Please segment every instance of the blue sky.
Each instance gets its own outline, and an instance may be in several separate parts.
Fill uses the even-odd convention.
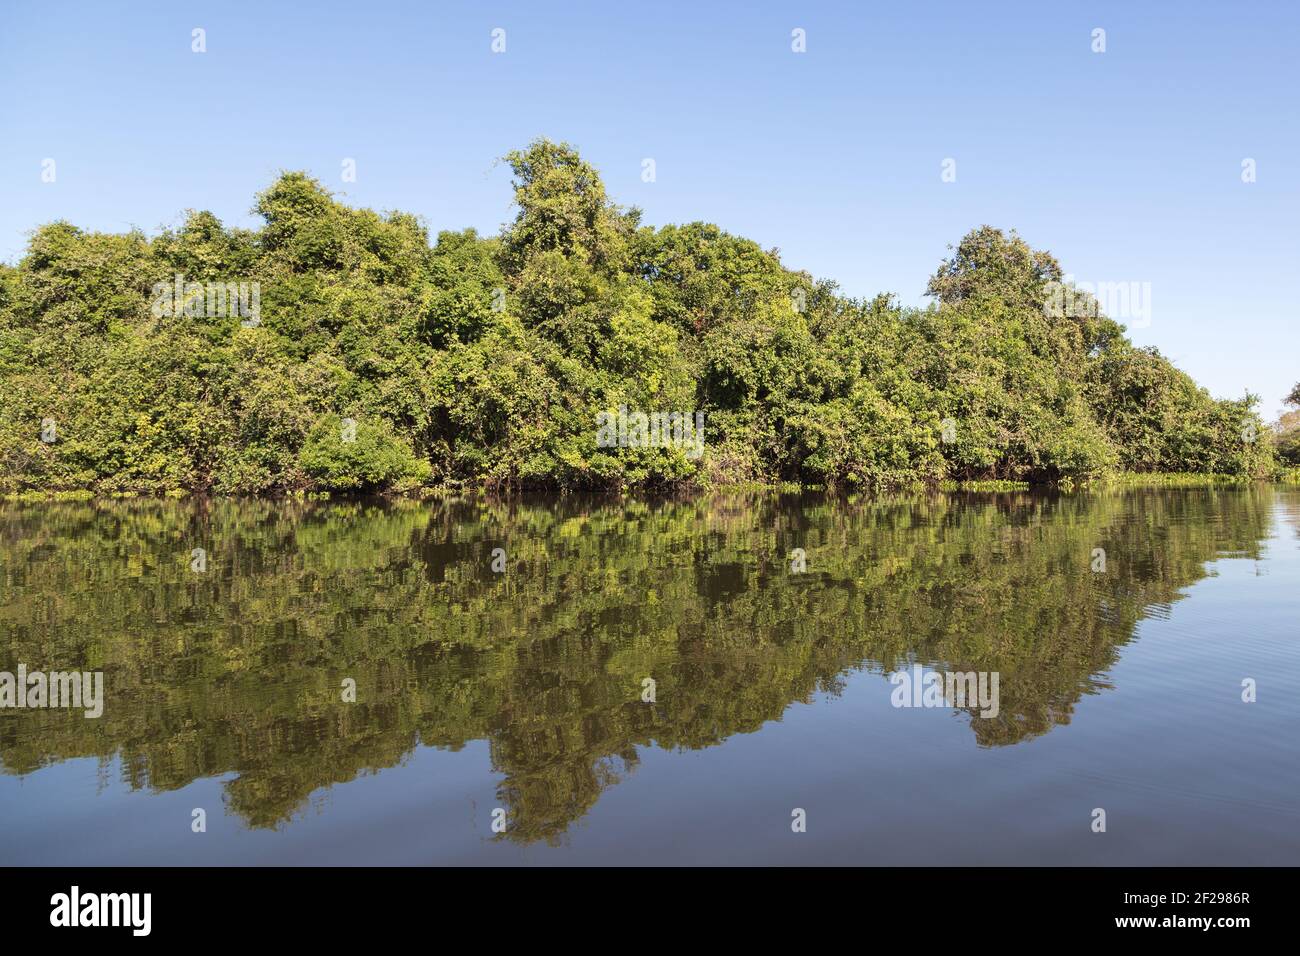
[[[353,204],[418,213],[435,230],[471,226],[493,232],[510,217],[509,171],[494,159],[540,135],[572,142],[600,169],[615,200],[642,208],[650,225],[703,219],[780,250],[786,265],[837,280],[850,295],[896,292],[903,303],[922,304],[924,284],[948,246],[980,223],[1016,229],[1034,246],[1049,249],[1082,282],[1151,282],[1151,322],[1130,334],[1138,344],[1154,344],[1220,397],[1257,392],[1270,419],[1299,375],[1300,307],[1285,285],[1300,259],[1300,4],[1288,2],[707,3],[373,2],[65,3],[4,0],[0,22],[0,260],[17,261],[30,228],[59,217],[99,231],[177,224],[186,208],[208,208],[229,224],[253,225],[252,197],[283,169],[307,169]],[[190,52],[193,28],[206,30],[207,53]],[[341,182],[343,159],[357,160],[357,182]],[[807,53],[790,50],[794,28],[806,30]],[[506,52],[491,52],[491,30],[505,29]],[[956,182],[941,181],[941,162],[956,159]],[[45,158],[57,161],[55,183],[40,181]],[[1245,158],[1256,160],[1257,182],[1240,180]],[[1106,52],[1092,52],[1094,28],[1106,30]],[[656,182],[640,178],[644,158],[656,160]]]

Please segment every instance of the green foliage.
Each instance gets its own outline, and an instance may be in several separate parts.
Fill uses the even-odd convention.
[[[1300,407],[1296,409],[1284,413],[1273,427],[1275,445],[1278,457],[1285,466],[1300,466]],[[1291,391],[1285,400],[1289,405],[1300,406],[1300,384],[1299,382]]]
[[[939,482],[1069,482],[1122,470],[1146,473],[1205,471],[1259,478],[1274,473],[1274,454],[1300,461],[1300,438],[1289,424],[1270,440],[1251,398],[1217,402],[1154,350],[1133,348],[1118,325],[1095,308],[1054,316],[1046,301],[1063,270],[1051,255],[986,225],[966,236],[929,282],[936,304],[924,310],[898,308],[887,294],[859,302],[782,265],[778,254],[704,222],[653,229],[610,201],[596,171],[569,145],[540,140],[508,156],[518,213],[497,238],[442,230],[431,247],[427,226],[411,215],[348,208],[305,173],[285,173],[255,199],[260,230],[228,229],[209,212],[189,212],[182,226],[155,237],[88,233],[62,221],[39,228],[18,265],[0,267],[0,491],[92,489],[104,494],[191,491],[242,494],[321,490],[395,490],[420,484],[607,489],[758,482],[880,487]],[[622,408],[705,415],[705,453],[692,457],[680,447],[600,447],[596,415]],[[213,305],[211,286],[259,288],[258,321]],[[356,448],[331,444],[341,414],[361,422]],[[181,276],[184,307],[158,308]],[[55,442],[41,440],[46,418],[58,428]]]
[[[344,420],[331,414],[320,419],[307,435],[299,457],[303,472],[324,489],[346,491],[367,491],[383,488],[416,485],[430,477],[431,469],[428,463],[416,458],[407,444],[390,433],[391,429],[382,424],[350,421],[351,434],[346,434]]]

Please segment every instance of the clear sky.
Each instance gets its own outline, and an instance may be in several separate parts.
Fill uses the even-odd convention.
[[[1300,259],[1300,6],[1297,2],[791,2],[437,2],[71,2],[1,0],[0,16],[0,260],[17,261],[33,226],[62,217],[89,229],[157,231],[191,208],[208,208],[229,224],[253,226],[252,199],[281,169],[307,169],[354,204],[421,214],[433,230],[471,226],[493,232],[510,217],[509,170],[493,160],[539,135],[572,142],[599,168],[615,200],[642,207],[647,224],[706,220],[780,250],[786,265],[836,280],[853,296],[890,291],[914,305],[948,244],[983,222],[1017,231],[1034,246],[1048,249],[1082,282],[1151,282],[1151,324],[1131,331],[1138,344],[1154,344],[1221,398],[1260,393],[1269,419],[1300,375],[1300,304],[1289,289]],[[1242,183],[1242,160],[1255,159],[1257,182]],[[206,53],[191,52],[195,27],[206,30]],[[356,182],[341,181],[343,159],[356,159]],[[491,51],[493,28],[505,29],[505,53]],[[795,28],[806,30],[806,53],[791,51]],[[956,182],[942,182],[941,163],[956,160]],[[55,159],[55,182],[41,182],[44,159]],[[641,181],[645,158],[655,159],[655,182]],[[1106,52],[1093,53],[1095,28],[1105,29]]]

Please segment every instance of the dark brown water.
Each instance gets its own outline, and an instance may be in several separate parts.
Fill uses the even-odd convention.
[[[0,670],[101,670],[106,684],[102,717],[66,709],[0,709],[0,864],[448,863],[1285,864],[1300,851],[1300,490],[1251,488],[864,499],[730,495],[663,504],[585,502],[362,504],[190,502],[0,505]],[[971,704],[899,708],[889,674],[913,668],[998,675],[997,716]],[[806,570],[791,570],[794,548],[804,549]],[[192,830],[195,809],[206,812],[206,833]],[[1106,832],[1093,832],[1095,809],[1106,811]],[[1242,701],[1244,680],[1255,681],[1257,700]]]

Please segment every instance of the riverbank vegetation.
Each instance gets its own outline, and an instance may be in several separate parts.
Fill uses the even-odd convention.
[[[0,267],[0,492],[95,490],[96,494],[358,492],[450,488],[612,490],[779,481],[853,488],[958,482],[1074,483],[1116,474],[1208,473],[1255,480],[1277,475],[1276,433],[1257,417],[1254,397],[1215,399],[1153,349],[1139,348],[1081,292],[1070,315],[1054,315],[1046,303],[1064,276],[1055,258],[998,229],[982,226],[966,236],[932,276],[928,309],[901,308],[889,294],[862,301],[840,295],[834,283],[783,267],[777,252],[703,222],[652,228],[608,198],[597,172],[569,146],[542,140],[506,157],[513,172],[517,217],[495,236],[429,229],[412,214],[349,208],[304,173],[285,173],[255,200],[260,229],[227,228],[207,211],[157,235],[90,233],[64,221],[39,227],[17,265]],[[705,414],[704,453],[678,444],[601,446],[596,415],[623,409]],[[212,303],[211,287],[257,289],[256,315]],[[179,275],[184,295],[168,297]]]

